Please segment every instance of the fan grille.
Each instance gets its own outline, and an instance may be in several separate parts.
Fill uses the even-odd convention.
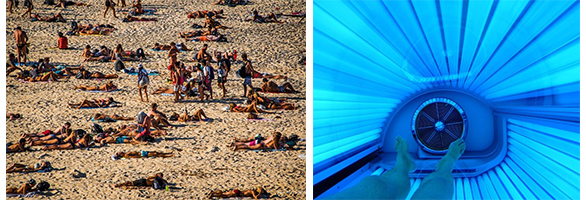
[[[453,101],[446,98],[433,98],[423,103],[416,111],[413,117],[413,125],[412,127],[413,135],[416,140],[423,148],[425,150],[432,153],[442,153],[446,152],[452,142],[460,138],[464,138],[466,132],[467,120],[463,111],[460,106]]]

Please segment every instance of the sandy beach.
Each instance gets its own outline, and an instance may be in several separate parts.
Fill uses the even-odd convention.
[[[82,24],[109,24],[119,29],[106,36],[68,36],[70,51],[51,48],[57,45],[57,32],[66,32],[71,28],[69,23],[32,22],[27,18],[19,17],[25,11],[22,0],[13,14],[7,13],[7,54],[16,52],[13,29],[19,26],[27,33],[30,42],[28,61],[35,61],[48,56],[54,65],[78,66],[82,64],[90,71],[97,71],[107,74],[117,73],[120,77],[112,80],[121,91],[109,93],[93,93],[73,90],[74,86],[85,85],[104,85],[108,80],[92,80],[71,78],[60,82],[44,83],[21,82],[13,77],[7,77],[7,113],[22,113],[23,119],[7,122],[7,142],[17,142],[21,133],[38,133],[48,130],[54,130],[69,121],[74,129],[83,129],[89,132],[93,122],[89,120],[94,113],[115,114],[134,118],[139,111],[148,111],[151,102],[159,104],[159,110],[168,115],[182,112],[186,108],[191,114],[201,107],[212,122],[173,122],[181,127],[166,130],[170,134],[149,145],[112,144],[99,148],[47,151],[41,151],[39,147],[31,147],[34,151],[7,154],[6,165],[17,163],[30,165],[43,161],[50,161],[54,168],[61,169],[46,173],[7,173],[7,187],[20,186],[31,178],[40,181],[47,181],[52,185],[48,196],[38,195],[33,198],[66,199],[188,199],[202,199],[212,190],[252,189],[261,185],[274,199],[305,199],[306,159],[299,156],[306,153],[305,141],[298,143],[297,150],[260,152],[254,151],[234,151],[228,147],[234,138],[252,137],[258,133],[268,136],[275,130],[287,136],[294,134],[304,139],[306,132],[306,66],[297,63],[305,57],[306,26],[305,19],[298,24],[299,18],[280,17],[285,23],[256,23],[243,21],[251,16],[251,10],[256,9],[263,17],[270,12],[279,13],[305,12],[306,2],[302,0],[252,0],[249,5],[232,7],[213,4],[214,0],[190,1],[143,0],[144,9],[157,9],[154,15],[144,15],[139,17],[158,18],[157,22],[136,22],[124,23],[110,12],[103,18],[104,4],[102,0],[77,0],[92,5],[88,7],[69,6],[65,9],[44,5],[42,0],[34,0],[33,14],[50,17],[59,11],[67,21],[75,20]],[[239,61],[241,53],[247,53],[256,70],[273,74],[285,75],[290,78],[272,80],[281,85],[287,80],[301,93],[289,94],[261,93],[267,97],[281,97],[298,106],[298,110],[272,110],[275,114],[259,114],[260,118],[275,119],[271,121],[248,121],[243,113],[223,112],[222,108],[233,102],[239,105],[244,103],[242,83],[243,79],[236,76],[235,72],[241,65],[234,62],[226,84],[228,91],[226,98],[220,99],[221,91],[213,80],[214,100],[201,103],[197,97],[191,97],[180,103],[173,103],[173,97],[149,94],[150,103],[138,101],[137,77],[114,71],[114,62],[84,62],[81,56],[84,46],[90,45],[93,49],[103,45],[113,49],[119,43],[126,50],[135,50],[142,47],[149,56],[144,62],[125,62],[126,67],[136,67],[140,63],[147,69],[158,70],[162,74],[150,77],[149,93],[160,87],[173,88],[165,80],[169,77],[167,51],[156,52],[148,49],[155,43],[167,44],[171,42],[182,42],[192,49],[199,49],[205,44],[209,45],[208,52],[237,50]],[[222,24],[232,28],[218,31],[226,36],[229,42],[187,42],[179,36],[179,32],[193,30],[190,26],[195,23],[203,25],[204,19],[187,19],[187,11],[224,9],[225,19],[218,19]],[[150,188],[127,190],[111,187],[112,184],[144,178],[159,172],[163,173],[174,189],[167,191]],[[109,97],[123,103],[123,107],[96,109],[71,109],[66,103],[78,103],[85,99],[105,99]],[[110,157],[118,151],[142,151],[174,152],[176,157],[127,159],[113,161]],[[117,128],[121,125],[135,123],[134,121],[119,121],[111,123],[98,123],[105,128]],[[196,51],[181,52],[177,58],[181,61],[191,60]],[[262,79],[253,79],[253,87],[260,87]],[[76,170],[84,174],[85,178],[75,178]],[[127,0],[125,9],[130,9],[131,2]],[[117,11],[117,17],[125,16]],[[194,65],[194,61],[185,64]]]

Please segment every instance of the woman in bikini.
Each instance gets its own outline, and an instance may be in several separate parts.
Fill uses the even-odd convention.
[[[277,110],[281,109],[286,110],[294,110],[298,108],[293,104],[291,103],[285,103],[286,99],[284,100],[275,99],[271,99],[264,97],[262,97],[255,92],[250,98],[251,101],[255,101],[257,103],[256,104],[265,106],[268,109],[272,109]]]
[[[51,134],[45,137],[40,138],[35,140],[36,139],[29,138],[29,145],[32,146],[52,145],[57,144],[62,144],[71,143],[76,141],[78,136],[76,132],[72,132],[72,133],[68,135],[62,134],[59,135]]]
[[[152,151],[141,151],[139,152],[135,151],[132,151],[128,152],[117,152],[114,156],[113,158],[117,159],[126,158],[143,158],[158,157],[165,158],[169,157],[173,157],[175,155],[172,153],[167,153]]]
[[[212,199],[215,197],[218,198],[245,197],[251,197],[255,199],[258,199],[268,194],[267,193],[262,187],[257,187],[256,189],[246,190],[241,191],[237,189],[230,191],[210,191],[210,192],[207,196],[207,198]]]
[[[62,144],[58,144],[48,145],[43,147],[42,150],[62,150],[66,149],[85,148],[89,148],[90,146],[90,142],[92,141],[92,137],[88,134],[85,134],[83,137],[76,142],[73,142],[69,141],[66,143]]]
[[[30,166],[16,163],[16,164],[11,165],[7,170],[6,168],[6,173],[10,173],[23,172],[21,173],[35,172],[41,170],[49,169],[52,168],[52,167],[49,161],[47,161],[33,165]]]
[[[287,76],[279,75],[273,75],[266,73],[261,73],[255,70],[252,66],[251,61],[247,59],[247,55],[248,54],[244,53],[242,55],[242,60],[244,61],[245,65],[246,73],[252,75],[249,77],[254,78],[264,78],[283,79],[287,79]]]
[[[256,107],[257,104],[254,101],[253,103],[247,106],[247,107],[238,106],[237,107],[235,103],[230,103],[229,110],[232,112],[243,112],[247,113],[251,112],[262,113],[273,113],[271,112],[265,111],[261,109]]]
[[[25,148],[26,142],[27,142],[25,138],[20,138],[18,143],[10,145],[7,147],[7,151],[6,152],[8,153],[23,152],[27,151],[27,148]]]
[[[95,142],[101,146],[105,146],[107,144],[121,144],[125,143],[132,144],[146,144],[149,142],[144,142],[135,140],[130,136],[124,136],[104,135],[98,135],[95,140]]]
[[[261,91],[265,92],[284,93],[295,93],[297,92],[293,87],[291,83],[287,82],[286,82],[281,86],[277,85],[276,83],[272,81],[268,81],[268,79],[267,78],[263,78],[262,81],[263,83],[261,87]]]
[[[85,85],[80,86],[76,86],[75,85],[74,90],[93,91],[105,91],[110,92],[108,91],[113,91],[117,90],[117,86],[114,85],[112,81],[109,81],[109,82],[101,86],[92,86],[92,87]]]
[[[118,114],[109,115],[97,113],[93,116],[94,121],[95,120],[101,120],[109,118],[114,120],[118,120],[127,121],[135,120],[136,118],[129,117],[125,117],[117,115]]]
[[[132,56],[136,56],[138,55],[134,52],[125,52],[122,47],[121,44],[118,44],[114,50],[114,55],[113,59],[118,59],[124,61],[138,61],[141,59],[139,58],[129,57]],[[126,56],[128,57],[123,57]]]
[[[61,79],[66,78],[66,77],[58,75],[55,73],[51,71],[52,72],[48,72],[41,76],[31,77],[23,77],[24,82],[25,81],[32,82],[44,82],[51,81],[58,82],[60,78]]]
[[[32,18],[38,20],[38,21],[51,22],[66,22],[66,21],[62,16],[60,13],[58,13],[51,17],[39,17],[38,14],[34,14]]]
[[[111,97],[107,100],[90,100],[84,99],[81,103],[77,104],[67,104],[72,108],[77,108],[75,109],[86,108],[100,108],[114,106],[118,105],[119,102],[113,101],[115,100]]]
[[[205,16],[206,18],[204,23],[204,27],[208,27],[208,26],[213,28],[220,29],[230,29],[230,27],[227,27],[222,25],[217,21],[207,15]]]

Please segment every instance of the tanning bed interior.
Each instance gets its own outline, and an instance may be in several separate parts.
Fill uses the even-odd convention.
[[[579,79],[580,75],[579,62],[579,1],[443,1],[332,1],[318,0],[313,3],[314,17],[314,112],[313,117],[314,131],[313,172],[314,198],[322,198],[356,184],[362,177],[381,174],[393,167],[396,153],[393,147],[395,136],[401,136],[409,142],[409,151],[417,166],[411,175],[412,194],[426,175],[432,172],[446,145],[455,138],[464,138],[468,147],[453,170],[454,199],[579,199]]]

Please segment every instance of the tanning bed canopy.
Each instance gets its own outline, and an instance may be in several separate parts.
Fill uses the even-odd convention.
[[[465,138],[467,127],[467,118],[462,108],[458,104],[451,100],[446,98],[431,98],[420,105],[416,110],[413,116],[412,123],[412,133],[414,138],[421,147],[426,151],[430,153],[438,154],[447,152],[449,145],[454,141],[460,138]]]

